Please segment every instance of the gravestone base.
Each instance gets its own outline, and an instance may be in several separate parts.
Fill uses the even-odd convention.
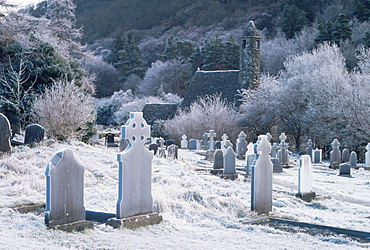
[[[210,169],[210,173],[214,175],[219,175],[223,173],[223,169],[212,169],[211,171]]]
[[[273,164],[273,173],[279,173],[283,172],[282,167],[279,163],[279,162],[278,158],[272,158],[271,161]]]
[[[64,224],[47,227],[50,229],[60,230],[63,231],[67,232],[78,231],[83,231],[86,229],[94,229],[94,225],[93,222],[85,220],[81,220],[83,221],[78,221]]]
[[[314,199],[316,199],[316,193],[312,191],[312,192],[297,193],[296,196],[297,197],[307,202],[311,202]]]
[[[224,179],[227,179],[234,180],[238,178],[238,174],[237,173],[233,173],[231,174],[222,174],[220,177]]]
[[[146,226],[158,224],[163,220],[162,216],[156,213],[149,213],[151,214],[146,214],[133,216],[121,219],[113,218],[108,219],[105,224],[113,227],[114,228],[118,228],[125,227],[123,228],[133,229]]]

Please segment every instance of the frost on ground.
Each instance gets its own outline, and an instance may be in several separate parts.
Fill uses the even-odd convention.
[[[163,216],[163,223],[133,230],[123,229],[116,229],[97,223],[93,230],[69,233],[46,229],[43,214],[32,213],[20,214],[10,207],[45,202],[45,168],[54,153],[63,148],[70,148],[74,150],[85,166],[85,208],[89,210],[114,213],[118,192],[118,164],[116,160],[117,148],[107,148],[103,146],[92,146],[77,142],[69,143],[58,143],[48,147],[41,145],[35,148],[23,147],[14,148],[12,155],[2,155],[0,161],[0,249],[65,249],[70,248],[93,249],[102,248],[115,249],[288,249],[297,248],[301,249],[366,248],[370,247],[370,243],[362,243],[341,235],[323,235],[313,236],[301,232],[290,233],[262,225],[249,225],[240,222],[257,216],[250,211],[250,180],[242,175],[235,181],[224,180],[204,170],[212,164],[198,164],[205,157],[187,150],[179,150],[179,160],[154,158],[153,163],[152,191],[154,200],[154,210]],[[368,231],[370,211],[370,172],[362,169],[352,171],[352,178],[338,176],[338,170],[330,170],[326,164],[314,165],[313,188],[320,197],[332,197],[307,203],[293,196],[297,191],[297,160],[293,167],[274,175],[273,194],[273,209],[270,216],[350,229]]]

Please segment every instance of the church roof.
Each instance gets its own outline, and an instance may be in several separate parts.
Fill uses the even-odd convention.
[[[249,21],[249,22],[242,36],[243,37],[261,37],[259,33],[258,32],[257,28],[255,26],[253,21]]]
[[[189,86],[186,92],[185,96],[181,105],[182,108],[189,107],[191,103],[195,101],[199,96],[211,95],[216,94],[221,94],[221,98],[226,98],[228,102],[234,102],[238,100],[238,96],[236,96],[240,88],[239,83],[239,70],[221,70],[219,71],[197,71],[189,83]]]

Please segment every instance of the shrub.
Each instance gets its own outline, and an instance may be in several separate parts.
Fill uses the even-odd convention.
[[[59,80],[53,81],[53,85],[45,90],[45,93],[35,98],[32,111],[34,119],[44,127],[49,135],[59,140],[65,140],[69,138],[80,138],[88,127],[89,123],[94,122],[95,118],[94,104],[90,98],[90,96],[82,91],[82,89],[75,85],[74,81],[69,81],[64,77]]]

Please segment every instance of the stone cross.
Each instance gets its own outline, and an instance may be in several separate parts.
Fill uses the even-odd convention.
[[[11,127],[9,121],[6,116],[1,113],[0,114],[0,152],[5,152],[3,153],[11,152],[11,148],[10,139],[12,135],[12,132]]]
[[[306,146],[306,154],[310,156],[311,157],[312,157],[312,153],[313,147],[312,149],[313,144],[311,140],[312,139],[309,139],[306,144],[307,148]]]
[[[368,143],[366,147],[367,152],[365,154],[365,162],[366,168],[370,168],[370,143]]]
[[[239,156],[244,156],[247,150],[246,133],[245,135],[244,131],[241,131],[239,135],[238,136],[239,141],[237,142],[236,147],[236,154]]]
[[[281,133],[281,135],[279,137],[280,141],[285,141],[287,138],[285,134],[286,133]]]
[[[298,192],[299,194],[311,192],[312,190],[312,168],[311,159],[310,155],[302,155],[301,158],[301,163],[298,169]]]
[[[281,141],[279,145],[280,149],[278,152],[279,164],[282,166],[287,166],[288,164],[288,148],[289,144],[285,142],[286,138],[285,133],[281,133],[281,136],[280,134],[279,138]]]
[[[45,130],[41,125],[37,124],[30,124],[32,125],[28,125],[25,130],[25,139],[24,143],[27,144],[39,143],[40,142],[44,139]]]
[[[46,177],[46,197],[45,224],[48,226],[53,226],[75,222],[85,220],[84,193],[84,167],[75,153],[70,149],[63,149],[55,154],[47,165],[45,173]]]
[[[188,144],[187,137],[185,134],[183,134],[181,142],[181,148],[183,149],[187,149],[188,148]]]
[[[223,174],[222,178],[234,180],[237,178],[236,169],[236,155],[231,147],[228,147],[226,151],[223,158],[223,163],[224,167]]]
[[[147,138],[150,138],[150,127],[143,118],[143,112],[130,112],[130,119],[121,128],[121,138],[126,139],[129,145],[125,151],[117,155],[117,159],[119,163],[119,185],[117,207],[117,219],[120,219],[136,215],[151,213],[153,209],[153,201],[151,189],[152,165],[153,153],[145,148],[144,144]]]
[[[252,199],[252,210],[255,210],[258,214],[269,213],[272,209],[272,182],[273,166],[269,156],[271,150],[271,146],[267,139],[266,135],[260,135],[257,144],[257,149],[258,157],[256,157],[256,162],[252,167],[252,193],[251,191]]]
[[[332,151],[330,153],[330,167],[333,168],[338,168],[341,162],[341,153],[339,149],[340,145],[339,141],[336,139],[335,138],[331,144],[332,148]]]
[[[216,132],[215,134],[214,130],[209,130],[209,132],[207,134],[207,138],[209,138],[209,144],[208,149],[210,150],[214,150],[214,137],[216,137]]]

